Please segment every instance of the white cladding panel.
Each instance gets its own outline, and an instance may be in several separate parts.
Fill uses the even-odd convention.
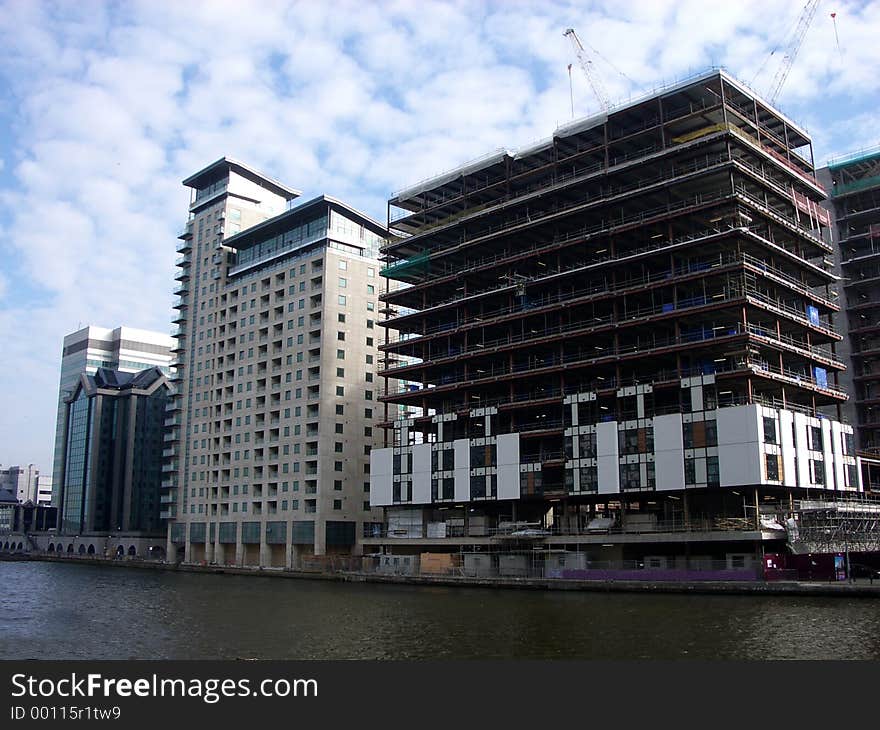
[[[455,466],[454,475],[454,498],[458,501],[470,501],[470,449],[468,439],[458,439],[453,442]]]
[[[781,449],[783,472],[783,485],[790,487],[796,487],[798,483],[796,465],[796,451],[793,431],[794,415],[791,411],[785,410],[779,410],[779,440]]]
[[[381,448],[371,450],[370,457],[370,506],[390,506],[393,502],[392,474],[393,470],[393,448]]]
[[[717,409],[717,425],[720,486],[731,486],[754,485],[763,482],[761,451],[759,433],[759,413],[757,404]]]
[[[618,425],[616,421],[598,423],[596,428],[597,446],[597,465],[598,493],[603,494],[616,494],[620,492],[619,479],[618,436]]]
[[[520,442],[518,433],[498,435],[497,440],[497,499],[520,499]]]
[[[653,417],[654,433],[655,473],[656,491],[678,490],[684,488],[683,434],[681,413]]]
[[[846,484],[844,471],[843,448],[843,429],[841,424],[836,421],[831,421],[832,447],[834,457],[834,474],[837,489],[846,489]]]
[[[703,391],[702,386],[694,386],[690,388],[692,411],[700,411],[704,410],[703,401]]]
[[[412,447],[412,504],[429,504],[431,500],[431,444],[417,444]]]
[[[797,458],[797,478],[799,487],[810,487],[810,480],[809,461],[810,459],[808,447],[809,442],[808,437],[808,418],[805,414],[799,413],[794,413],[795,435],[795,447]]]
[[[823,456],[825,476],[825,488],[832,489],[836,488],[836,483],[837,475],[833,447],[831,421],[827,419],[821,419],[821,425],[823,444],[822,450]]]

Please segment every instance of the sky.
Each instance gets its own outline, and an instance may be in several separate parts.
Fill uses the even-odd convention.
[[[35,464],[50,472],[63,336],[87,324],[170,331],[176,235],[186,221],[189,193],[180,180],[223,156],[234,157],[305,193],[303,200],[325,192],[385,221],[386,201],[398,190],[501,147],[514,149],[549,135],[573,116],[593,115],[599,106],[563,32],[572,26],[593,54],[594,66],[614,105],[719,65],[763,95],[770,87],[804,4],[798,0],[639,0],[594,2],[440,1],[149,0],[144,2],[0,0],[0,347],[0,464]],[[880,143],[880,1],[821,1],[776,105],[812,134],[817,167],[832,156]]]

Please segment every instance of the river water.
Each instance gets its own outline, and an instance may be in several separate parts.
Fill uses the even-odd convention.
[[[189,659],[212,658],[313,659],[547,658],[588,659],[880,659],[880,602],[868,599],[761,596],[701,596],[514,590],[342,583],[226,575],[192,574],[35,562],[0,562],[0,659]]]

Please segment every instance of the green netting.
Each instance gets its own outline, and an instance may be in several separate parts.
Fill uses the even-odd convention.
[[[384,268],[380,271],[380,275],[389,278],[397,279],[404,275],[423,274],[427,273],[429,266],[429,254],[427,252]]]
[[[827,165],[830,170],[837,169],[851,165],[857,162],[862,162],[867,161],[873,158],[880,158],[880,147],[873,147],[868,149],[860,150],[856,152],[829,160]]]
[[[880,186],[880,175],[876,175],[858,180],[842,185],[835,186],[832,191],[832,197],[836,197],[842,195],[852,192],[873,187]]]

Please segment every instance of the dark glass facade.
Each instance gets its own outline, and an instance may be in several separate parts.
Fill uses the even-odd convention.
[[[61,477],[61,530],[67,534],[116,532],[161,533],[162,527],[159,515],[164,412],[169,395],[169,387],[165,378],[156,368],[132,375],[102,369],[94,376],[85,376],[67,404],[67,412],[64,467]]]

